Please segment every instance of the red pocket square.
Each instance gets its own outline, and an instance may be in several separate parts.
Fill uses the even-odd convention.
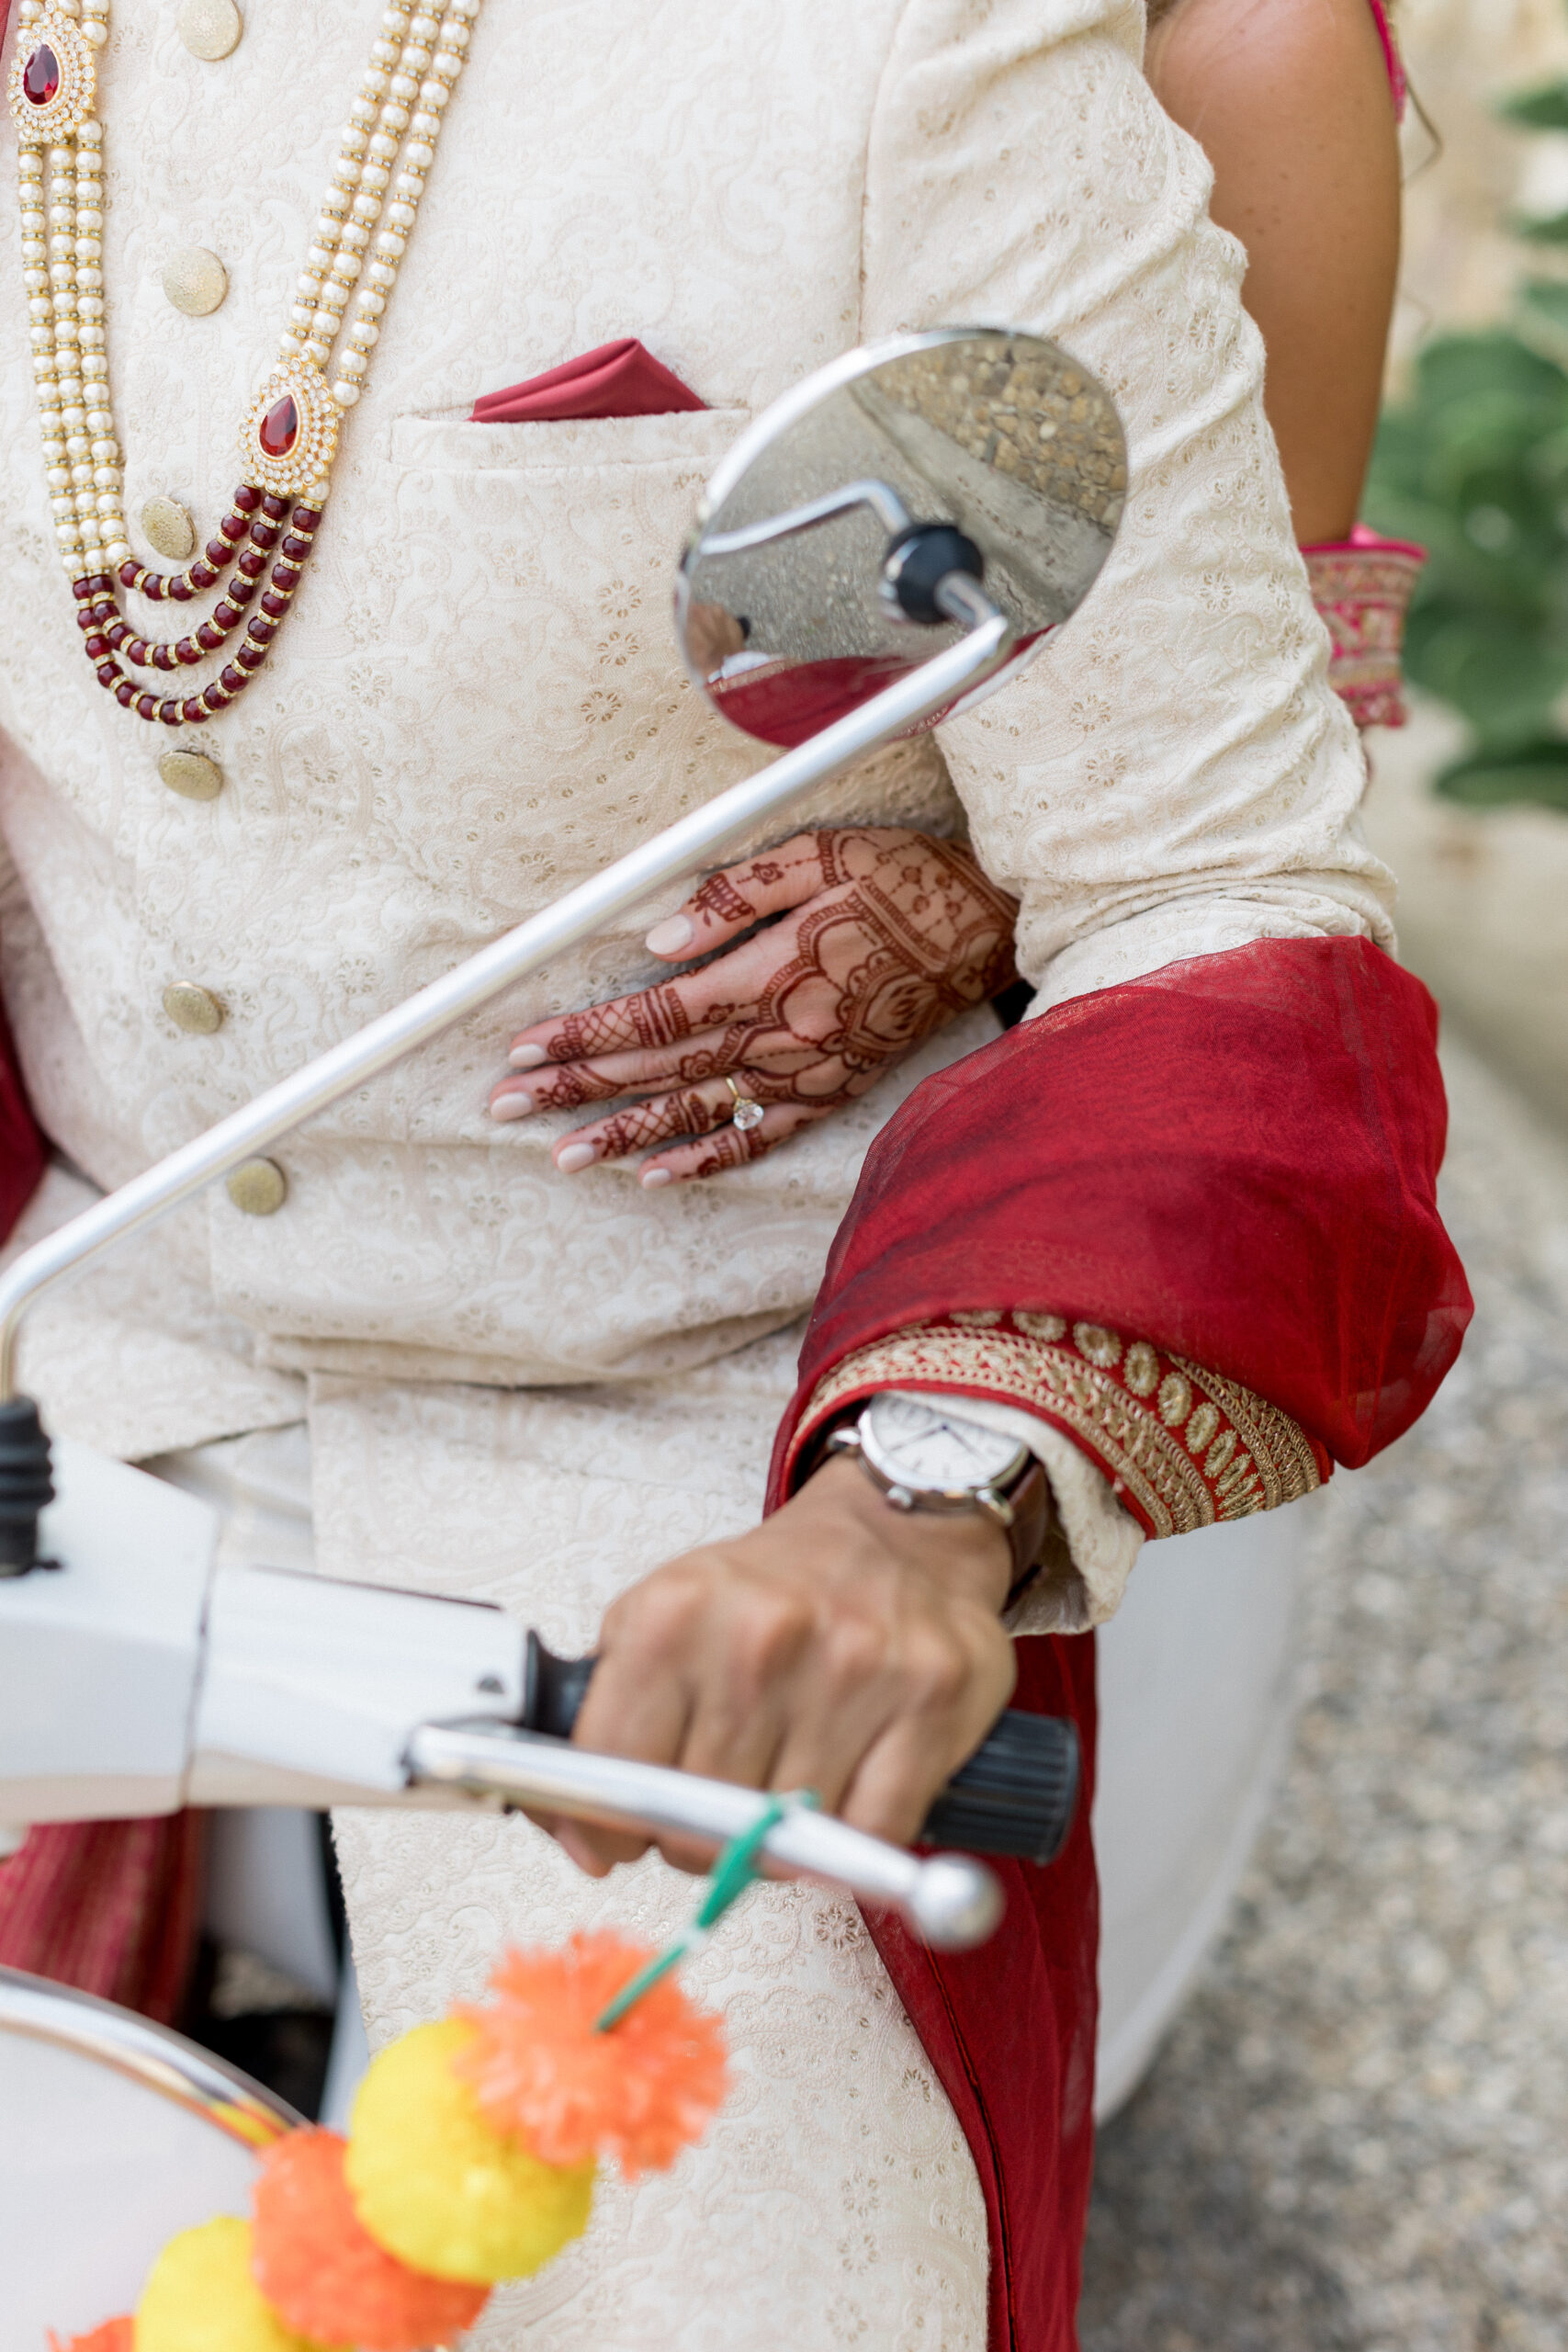
[[[481,396],[474,404],[471,422],[501,424],[631,417],[647,414],[704,410],[707,405],[634,338],[626,338],[605,345],[507,390]]]

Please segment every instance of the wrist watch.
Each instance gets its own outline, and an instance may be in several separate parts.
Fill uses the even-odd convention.
[[[1008,1597],[1010,1604],[1039,1569],[1052,1521],[1052,1494],[1043,1465],[1026,1446],[925,1396],[894,1389],[874,1395],[854,1420],[837,1427],[827,1440],[826,1453],[852,1453],[893,1508],[950,1513],[981,1511],[991,1517],[1007,1534],[1012,1553],[1013,1577]]]

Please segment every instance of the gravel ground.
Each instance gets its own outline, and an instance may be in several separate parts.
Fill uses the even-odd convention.
[[[1085,2352],[1559,2352],[1568,2346],[1568,1150],[1465,1052],[1446,1055],[1453,1116],[1444,1207],[1479,1303],[1462,1356],[1424,1423],[1364,1473],[1337,1478],[1322,1518],[1303,1640],[1307,1692],[1294,1757],[1226,1938],[1145,2084],[1101,2137],[1082,2322]]]

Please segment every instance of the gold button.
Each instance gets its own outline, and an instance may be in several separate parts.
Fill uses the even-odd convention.
[[[204,754],[186,750],[172,750],[161,755],[158,762],[160,778],[172,792],[193,800],[209,800],[218,797],[223,787],[223,772],[215,761]]]
[[[164,988],[162,999],[164,1009],[178,1028],[188,1035],[213,1035],[222,1026],[225,1017],[225,1009],[220,1000],[209,989],[191,982],[177,982]]]
[[[173,306],[189,316],[203,316],[214,311],[225,299],[228,284],[226,273],[220,258],[206,249],[190,247],[173,254],[163,271],[163,290]]]
[[[165,559],[182,561],[192,554],[197,543],[194,524],[189,513],[173,500],[155,495],[141,508],[140,520],[141,530],[154,551]]]
[[[217,62],[228,56],[239,42],[243,28],[242,17],[232,0],[185,0],[176,21],[180,39],[190,53],[206,62]]]
[[[242,1164],[228,1176],[226,1188],[232,1203],[242,1213],[252,1216],[268,1216],[276,1212],[283,1204],[288,1193],[288,1182],[283,1171],[275,1161],[265,1159],[256,1159]]]

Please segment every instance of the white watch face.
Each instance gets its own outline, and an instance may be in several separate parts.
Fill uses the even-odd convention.
[[[1014,1439],[957,1417],[922,1398],[890,1390],[874,1396],[861,1426],[861,1442],[868,1461],[884,1477],[915,1491],[959,1493],[1009,1481],[1022,1467],[1027,1453]]]

